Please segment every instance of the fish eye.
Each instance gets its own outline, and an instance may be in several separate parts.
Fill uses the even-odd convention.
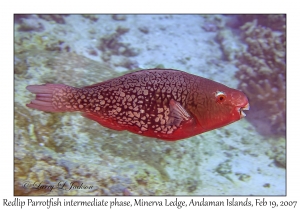
[[[220,103],[224,102],[226,98],[226,94],[225,93],[221,91],[217,91],[215,95],[216,97],[216,102]]]

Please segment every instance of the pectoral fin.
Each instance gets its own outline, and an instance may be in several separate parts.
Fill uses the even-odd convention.
[[[181,104],[172,99],[171,98],[169,105],[170,114],[169,112],[169,118],[167,122],[167,125],[172,125],[179,126],[182,121],[189,120],[191,117],[187,111],[181,106]]]

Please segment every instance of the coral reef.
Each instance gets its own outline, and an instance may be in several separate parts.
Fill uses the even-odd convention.
[[[45,20],[50,21],[54,21],[56,23],[60,24],[64,24],[66,23],[64,17],[69,16],[68,14],[40,14],[37,16]]]
[[[217,34],[216,39],[220,44],[222,50],[226,59],[226,60],[231,61],[235,60],[238,53],[243,49],[241,44],[240,43],[236,41],[236,37],[233,34],[232,30],[226,29],[221,29]]]
[[[126,20],[126,15],[120,14],[113,14],[112,17],[113,20],[122,21]]]
[[[121,55],[129,57],[134,56],[135,56],[139,53],[137,49],[131,48],[128,44],[120,42],[120,38],[121,36],[129,31],[129,28],[119,27],[118,26],[115,33],[106,36],[101,38],[99,44],[98,49],[104,52],[105,53],[101,56],[104,61],[108,61],[112,55]]]
[[[130,44],[121,42],[121,36],[129,31],[129,28],[122,27],[118,27],[114,33],[105,36],[100,38],[100,41],[98,46],[97,47],[99,50],[103,52],[101,57],[103,61],[108,62],[112,60],[114,61],[114,66],[120,66],[124,67],[128,69],[133,69],[137,67],[137,63],[133,60],[131,60],[127,57],[133,57],[138,55],[139,53],[139,49],[134,48],[130,47]]]
[[[272,146],[271,150],[267,151],[266,154],[270,159],[274,160],[274,164],[279,167],[286,168],[286,143],[285,139],[281,138]]]
[[[286,37],[285,32],[276,32],[269,28],[259,25],[257,20],[255,19],[251,22],[247,22],[240,28],[243,31],[244,39],[248,46],[247,52],[242,52],[236,65],[239,69],[236,76],[240,81],[240,89],[244,91],[250,99],[251,109],[252,110],[247,117],[258,129],[263,134],[271,134],[269,133],[284,135],[286,130],[286,123],[285,121],[286,115]]]
[[[243,50],[243,46],[240,42],[237,36],[236,37],[232,29],[232,28],[225,27],[226,23],[232,19],[232,18],[219,15],[213,15],[215,16],[208,15],[204,15],[205,19],[205,21],[202,25],[202,29],[207,32],[215,32],[215,40],[219,43],[224,56],[224,60],[230,61],[231,62],[235,60],[236,59],[236,55]]]
[[[201,27],[207,32],[216,32],[216,31],[224,29],[224,27],[226,23],[226,18],[223,17],[225,16],[219,15],[203,15],[204,19],[205,17],[205,22],[203,23]]]
[[[95,22],[99,19],[98,15],[90,14],[83,14],[82,17],[83,17],[90,20]]]
[[[18,30],[18,31],[22,31],[26,32],[35,31],[40,32],[44,30],[44,27],[42,23],[40,22],[35,18],[22,18],[19,20],[20,24]]]
[[[246,23],[247,22],[251,22],[255,19],[257,22],[257,24],[263,26],[263,27],[267,27],[273,30],[285,31],[286,29],[286,15],[284,14],[263,14],[265,15],[259,14],[254,15],[252,14],[245,14],[241,15],[231,15],[228,20],[226,24],[232,27],[239,27]]]

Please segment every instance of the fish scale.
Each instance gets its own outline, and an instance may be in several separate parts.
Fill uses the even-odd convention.
[[[231,123],[240,119],[242,110],[249,107],[248,99],[242,92],[205,78],[186,73],[182,71],[170,69],[147,69],[123,75],[123,76],[89,86],[78,88],[60,84],[31,85],[26,88],[36,95],[36,99],[27,104],[28,107],[48,112],[72,112],[77,111],[82,112],[83,116],[93,120],[104,126],[118,131],[125,130],[141,135],[172,141],[190,137]]]

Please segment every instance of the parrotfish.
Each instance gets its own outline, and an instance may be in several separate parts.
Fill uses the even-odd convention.
[[[249,103],[245,94],[239,90],[233,89],[214,81],[178,70],[168,69],[147,69],[131,73],[99,83],[85,87],[77,88],[62,84],[29,85],[26,89],[37,96],[27,107],[47,112],[72,112],[77,111],[81,112],[83,116],[95,121],[101,125],[108,128],[119,131],[125,130],[137,134],[169,141],[174,141],[194,136],[229,124],[239,120],[245,116],[243,110],[249,110]]]

